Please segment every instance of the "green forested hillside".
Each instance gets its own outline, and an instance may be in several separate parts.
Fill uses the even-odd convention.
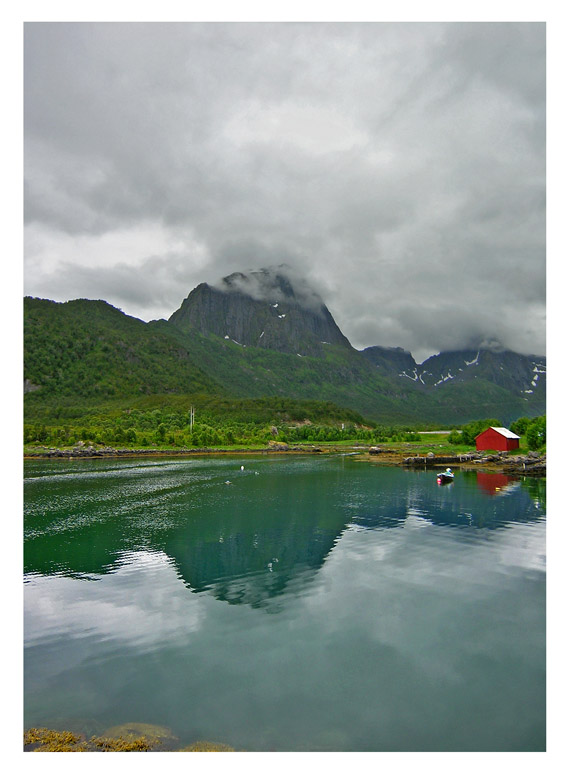
[[[354,349],[332,345],[325,348],[323,357],[302,356],[251,347],[244,347],[216,336],[189,335],[178,332],[179,341],[187,347],[193,358],[208,374],[214,375],[233,395],[241,397],[257,397],[276,395],[304,399],[331,401],[341,406],[355,410],[377,421],[409,421],[410,417],[421,419],[422,397],[414,384],[397,383],[375,372],[368,362]],[[164,331],[170,327],[170,323],[160,321],[148,325]]]
[[[302,357],[254,347],[245,347],[212,335],[208,337],[196,334],[190,338],[179,332],[180,341],[186,346],[194,359],[206,372],[228,387],[234,395],[258,397],[266,395],[278,395],[319,400],[324,399],[355,410],[380,424],[438,424],[461,423],[496,413],[505,424],[528,413],[533,407],[524,398],[485,378],[464,382],[448,382],[436,388],[429,388],[416,381],[400,377],[397,370],[389,374],[353,348],[331,345],[324,348],[322,357]],[[169,323],[161,321],[148,324],[163,330],[168,329]],[[538,403],[535,414],[543,410]]]
[[[130,317],[103,301],[78,300],[60,304],[46,300],[26,298],[24,309],[24,376],[34,387],[41,387],[41,397],[102,400],[129,395],[161,393],[210,393],[223,394],[225,389],[195,364],[185,347],[165,329],[154,328],[135,318]]]
[[[32,391],[25,397],[28,414],[41,405],[83,404],[87,406],[129,396],[171,394],[195,396],[208,395],[254,398],[273,396],[332,402],[349,409],[393,421],[405,421],[410,415],[421,416],[413,408],[413,399],[406,407],[402,402],[405,391],[395,391],[389,380],[375,374],[368,364],[355,350],[330,345],[323,358],[303,357],[266,350],[244,347],[218,337],[184,333],[165,321],[146,323],[126,315],[103,301],[78,300],[61,304],[50,301],[27,298],[25,302],[24,327],[24,375]],[[411,397],[415,391],[403,385]]]
[[[289,397],[285,388],[276,389],[273,385],[288,369],[287,356],[268,353],[275,372],[253,360],[244,360],[236,346],[181,334],[176,328],[163,321],[148,324],[126,315],[103,301],[80,300],[61,304],[45,300],[26,298],[24,306],[25,441],[65,446],[81,440],[97,443],[144,445],[198,445],[264,443],[277,436],[270,429],[275,424],[308,422],[323,426],[364,425],[366,421],[358,412],[335,404],[316,392],[314,400]],[[196,408],[197,420],[192,433],[189,427],[189,407]],[[207,372],[217,373],[217,380]]]
[[[26,297],[24,304],[24,339],[25,417],[27,423],[62,422],[67,418],[110,415],[115,411],[146,409],[144,401],[153,400],[155,411],[168,406],[184,413],[192,403],[220,415],[231,416],[232,411],[242,412],[250,400],[247,422],[279,422],[278,400],[289,399],[288,417],[295,413],[296,421],[312,420],[320,413],[320,421],[326,421],[322,412],[325,405],[331,422],[365,422],[383,425],[449,425],[487,416],[497,416],[504,425],[528,413],[529,403],[504,387],[483,378],[431,387],[401,376],[397,367],[391,374],[349,346],[323,345],[321,356],[303,356],[241,345],[218,336],[183,330],[164,320],[146,323],[126,315],[103,301],[80,300],[61,303]],[[261,407],[268,396],[274,400]],[[217,424],[211,417],[209,427]],[[353,419],[356,411],[361,420]]]

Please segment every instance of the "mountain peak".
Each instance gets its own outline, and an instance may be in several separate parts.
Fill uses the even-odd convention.
[[[228,293],[239,293],[258,301],[265,301],[269,303],[280,303],[296,304],[300,307],[319,313],[324,305],[321,297],[309,284],[305,278],[299,274],[288,264],[257,269],[247,272],[238,271],[227,276],[212,285],[215,289]]]
[[[307,281],[285,263],[278,266],[247,272],[235,272],[210,285],[203,283],[193,290],[169,320],[180,329],[188,332],[194,330],[204,334],[213,334],[242,345],[301,355],[322,355],[324,345],[335,344],[350,348],[350,344],[339,328],[319,295]]]

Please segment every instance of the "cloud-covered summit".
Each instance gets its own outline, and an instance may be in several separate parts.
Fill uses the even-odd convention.
[[[545,25],[541,23],[26,23],[25,28],[25,294],[62,300],[98,296],[141,318],[167,317],[191,288],[252,266],[272,266],[284,262],[305,275],[355,346],[402,346],[420,359],[440,349],[459,349],[469,341],[495,338],[517,352],[543,354],[545,346]]]
[[[282,303],[297,304],[302,308],[315,312],[320,313],[324,304],[321,297],[315,291],[304,277],[287,264],[281,264],[277,266],[266,267],[246,272],[235,272],[223,278],[216,283],[210,283],[217,289],[226,292],[236,292],[244,294],[256,300],[263,301],[273,304]]]

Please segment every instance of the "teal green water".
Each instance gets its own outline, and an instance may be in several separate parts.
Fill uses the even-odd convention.
[[[452,485],[438,487],[434,474],[379,466],[348,456],[251,456],[147,460],[34,461],[25,463],[25,724],[100,733],[112,725],[139,722],[169,727],[184,746],[202,738],[250,751],[514,751],[545,750],[545,488],[543,480],[509,481],[506,477],[460,472]]]

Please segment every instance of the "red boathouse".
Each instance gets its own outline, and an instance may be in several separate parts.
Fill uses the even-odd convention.
[[[490,427],[475,437],[476,449],[480,451],[486,450],[509,451],[519,448],[519,443],[520,437],[506,428],[502,427]]]

